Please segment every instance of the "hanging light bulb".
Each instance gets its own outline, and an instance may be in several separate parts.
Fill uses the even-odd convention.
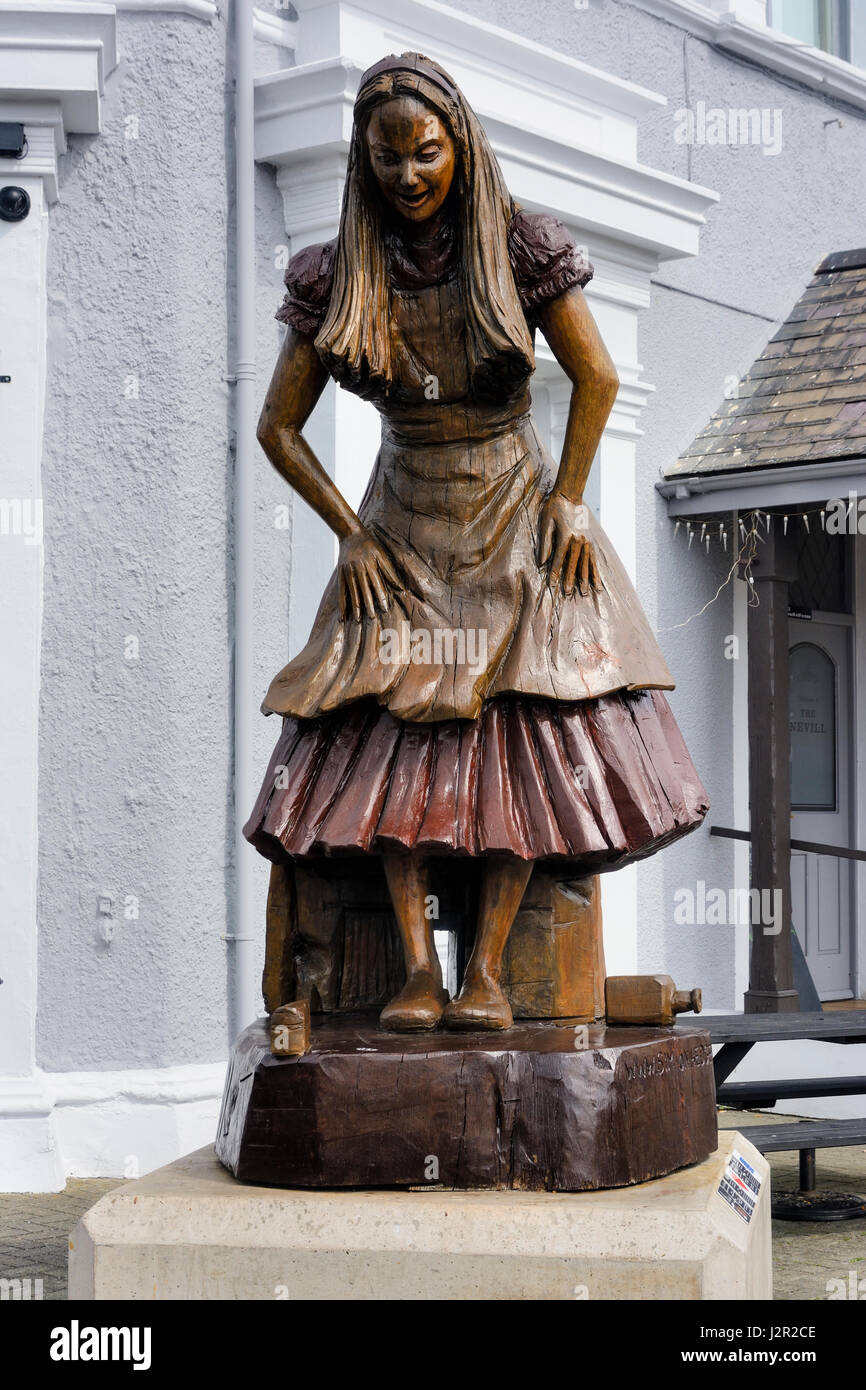
[[[694,534],[693,532],[691,523],[689,522],[687,526],[688,542],[688,548],[690,549],[694,538]]]
[[[808,515],[804,511],[802,518],[805,528],[807,534],[810,534],[810,531]]]
[[[824,509],[822,508],[820,512],[821,524],[822,530],[826,530],[826,514]]]
[[[786,513],[783,518],[783,535],[787,536],[788,516]]]

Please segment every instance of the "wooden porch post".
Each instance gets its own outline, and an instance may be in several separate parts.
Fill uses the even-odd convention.
[[[781,918],[768,925],[764,913],[752,913],[749,986],[744,999],[745,1013],[793,1012],[799,1009],[799,995],[793,987],[790,858],[790,776],[788,586],[797,576],[788,541],[783,537],[781,518],[775,517],[766,540],[760,544],[752,568],[756,604],[748,608],[748,714],[751,841],[750,887],[761,895],[751,894],[751,903],[781,903]],[[781,899],[764,896],[779,891]]]

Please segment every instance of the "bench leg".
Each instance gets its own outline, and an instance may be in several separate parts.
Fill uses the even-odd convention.
[[[812,1148],[804,1148],[799,1151],[799,1192],[804,1195],[813,1195],[816,1190],[816,1150]]]
[[[718,1089],[739,1064],[752,1048],[754,1042],[747,1041],[743,1042],[729,1042],[724,1044],[714,1058],[714,1073],[716,1088]]]

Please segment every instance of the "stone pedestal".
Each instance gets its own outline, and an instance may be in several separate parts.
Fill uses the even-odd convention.
[[[615,1027],[526,1020],[503,1032],[388,1033],[378,1028],[375,1015],[333,1016],[315,1023],[306,1056],[273,1057],[266,1025],[260,1021],[246,1029],[233,1048],[216,1143],[217,1156],[241,1180],[297,1187],[412,1187],[433,1180],[450,1189],[500,1188],[567,1192],[634,1184],[704,1160],[717,1145],[715,1094],[709,1034],[698,1028]]]
[[[405,1191],[305,1191],[255,1187],[236,1181],[206,1148],[104,1196],[74,1229],[70,1243],[70,1299],[513,1300],[751,1300],[771,1298],[769,1166],[742,1134],[725,1130],[718,1150],[701,1164],[635,1187],[584,1193]],[[748,1164],[752,1195],[740,1213],[730,1174],[732,1151]]]

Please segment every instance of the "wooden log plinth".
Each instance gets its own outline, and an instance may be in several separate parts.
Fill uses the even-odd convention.
[[[265,1020],[253,1024],[237,1039],[230,1062],[216,1144],[218,1159],[241,1180],[289,1187],[334,1188],[424,1187],[577,1191],[635,1184],[704,1160],[718,1145],[710,1036],[703,1029],[624,1027],[526,1021],[494,1037],[489,1033],[386,1034],[371,1015],[340,1015],[315,1022],[307,1055],[290,1058],[273,1057]]]

